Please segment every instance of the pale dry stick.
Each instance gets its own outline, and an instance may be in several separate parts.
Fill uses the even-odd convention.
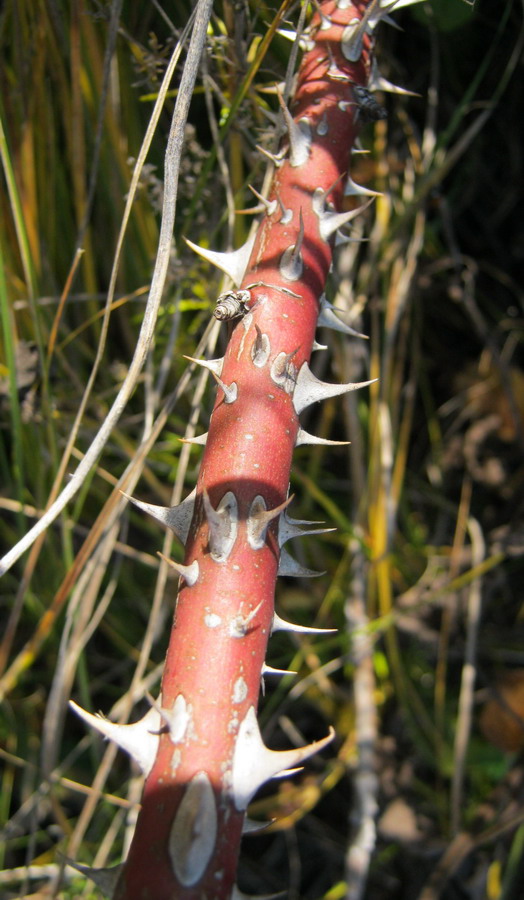
[[[462,672],[454,747],[454,759],[451,792],[451,830],[454,835],[458,833],[462,816],[465,764],[472,724],[472,715],[474,700],[474,690],[476,678],[476,660],[482,601],[481,578],[474,578],[469,587],[467,605],[465,657]],[[467,530],[470,536],[472,552],[472,568],[479,567],[485,558],[486,545],[479,522],[470,515],[467,522]]]
[[[116,247],[102,322],[102,328],[92,369],[71,429],[47,502],[48,510],[56,498],[65,475],[89,397],[91,393],[105,349],[123,242],[139,180],[163,107],[168,89],[195,14],[193,14],[184,30],[168,65],[134,169]],[[27,561],[5,632],[0,650],[0,669],[7,659],[23,605],[23,601],[35,567],[43,542],[43,535],[48,526],[62,510],[58,509],[55,515],[44,526],[41,519],[38,527],[34,525],[34,541],[38,538]],[[78,248],[67,280],[70,281],[79,259],[80,250]],[[56,324],[66,295],[66,289],[63,290],[55,318]],[[50,353],[53,349],[55,324],[53,327],[50,338]],[[100,453],[109,435],[109,431],[100,447]],[[113,9],[112,26],[117,10]],[[4,573],[0,559],[0,576]],[[32,529],[22,540],[23,542],[33,531]],[[29,543],[19,555],[29,548]],[[114,422],[118,421],[121,411]],[[139,378],[137,371],[135,381]]]
[[[211,87],[213,82],[208,73],[208,63],[206,53],[203,56],[203,78],[204,94],[207,112],[208,120],[216,152],[217,161],[226,195],[227,215],[228,235],[226,243],[226,249],[231,250],[234,232],[235,220],[235,203],[229,169],[225,156],[224,150],[220,140],[219,130],[213,105],[211,93]]]
[[[69,593],[79,574],[103,533],[110,528],[125,506],[124,492],[132,492],[144,467],[147,457],[163,428],[178,399],[185,391],[190,380],[189,368],[183,374],[175,389],[156,419],[155,425],[149,437],[143,441],[137,449],[135,456],[119,479],[92,527],[74,562],[32,636],[18,654],[0,680],[0,698],[6,695],[13,687],[22,671],[31,663],[48,634],[50,623],[56,617],[66,601]],[[216,323],[210,322],[206,329],[197,349],[197,354],[202,353],[207,344],[210,333]]]
[[[11,567],[56,518],[81,487],[96,461],[121,415],[134,389],[152,341],[170,259],[179,173],[185,126],[203,47],[206,39],[207,24],[211,14],[212,0],[199,0],[194,16],[195,23],[178,93],[166,151],[164,200],[159,244],[149,297],[147,303],[136,349],[126,377],[106,418],[85,456],[68,483],[40,521],[0,560],[0,575],[5,574]],[[118,259],[123,240],[122,233],[117,244],[116,259]],[[129,211],[127,205],[125,216]]]
[[[61,635],[57,662],[46,706],[43,724],[41,762],[44,778],[54,769],[59,750],[66,710],[80,655],[107,609],[117,585],[114,572],[94,615],[93,610],[100,587],[115,548],[120,526],[117,520],[104,535],[80,576],[70,599],[63,630]]]
[[[355,711],[355,734],[357,750],[357,761],[353,776],[354,798],[350,818],[352,833],[345,857],[346,879],[346,900],[360,900],[364,894],[370,865],[376,842],[376,819],[378,808],[377,794],[379,785],[376,772],[375,751],[377,736],[377,716],[374,698],[375,684],[373,665],[373,637],[368,630],[369,621],[366,610],[365,562],[361,545],[355,539],[351,582],[346,599],[344,609],[347,631],[351,640],[349,658],[354,665],[353,688]]]

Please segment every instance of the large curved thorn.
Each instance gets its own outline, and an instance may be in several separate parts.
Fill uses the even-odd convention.
[[[307,432],[300,427],[296,439],[295,446],[308,445],[342,446],[350,445],[350,441],[339,441],[318,437]]]
[[[276,631],[283,631],[307,634],[322,634],[335,633],[338,629],[323,628],[319,628],[307,626],[301,626],[284,620],[275,613],[274,612],[272,628],[272,633]]]
[[[326,738],[306,746],[284,751],[272,751],[265,746],[259,728],[254,707],[250,708],[239,728],[233,756],[232,773],[232,789],[235,805],[238,810],[244,810],[260,786],[272,778],[282,776],[298,766],[312,755],[325,747],[335,736],[332,728]]]
[[[131,724],[122,724],[114,723],[99,714],[94,715],[81,708],[73,701],[69,701],[69,705],[78,716],[90,726],[115,743],[132,757],[146,776],[150,772],[157,754],[159,739],[158,733],[161,726],[161,717],[156,709],[151,708],[141,720]]]
[[[298,520],[288,517],[284,512],[280,517],[278,531],[278,540],[280,548],[289,540],[293,538],[311,535],[316,535],[328,533],[336,530],[336,528],[330,527],[321,527],[308,530],[301,527],[303,525],[320,525],[323,523],[306,520]]]
[[[346,393],[372,384],[374,380],[358,383],[334,384],[323,382],[317,378],[311,371],[307,362],[304,362],[297,377],[296,386],[293,395],[293,403],[296,413],[298,414],[313,403]]]
[[[124,494],[136,507],[152,516],[163,524],[171,529],[184,545],[186,541],[194,510],[196,492],[195,488],[181,503],[173,507],[167,507],[146,503]]]
[[[292,557],[285,548],[282,547],[277,574],[280,576],[309,578],[314,577],[319,577],[326,573],[309,569],[303,566]]]
[[[118,879],[123,868],[123,863],[112,867],[96,868],[78,863],[68,858],[65,858],[68,865],[70,866],[92,881],[99,889],[103,893],[109,898],[113,897],[117,885]]]
[[[320,311],[317,323],[320,326],[327,327],[345,334],[367,340],[368,336],[357,331],[345,323],[336,315],[337,311],[343,313],[326,300],[325,294],[321,296],[320,303]]]
[[[243,245],[235,251],[225,252],[218,252],[203,248],[193,243],[189,239],[185,238],[186,242],[191,249],[199,255],[226,273],[232,280],[237,287],[241,284],[254,244],[255,236],[253,236]]]

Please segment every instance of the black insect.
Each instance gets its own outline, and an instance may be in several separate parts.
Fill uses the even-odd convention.
[[[248,310],[248,305],[251,298],[251,294],[249,290],[240,290],[238,291],[227,291],[219,296],[213,313],[216,318],[221,321],[225,321],[244,316]]]
[[[358,85],[353,85],[353,92],[356,104],[358,108],[360,116],[363,122],[369,122],[376,121],[387,118],[387,111],[378,102],[370,91],[365,87]]]

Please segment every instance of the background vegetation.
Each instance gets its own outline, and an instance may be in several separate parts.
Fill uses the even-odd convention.
[[[271,640],[269,663],[298,670],[298,677],[267,685],[261,715],[268,743],[321,736],[332,721],[338,734],[332,753],[310,764],[302,778],[280,782],[255,800],[252,816],[275,821],[262,835],[245,842],[240,883],[255,893],[288,886],[289,899],[355,897],[344,880],[348,846],[378,802],[378,832],[365,896],[371,900],[514,898],[522,896],[524,695],[522,556],[524,544],[524,294],[517,273],[524,254],[522,151],[517,129],[522,117],[522,7],[520,2],[432,0],[395,16],[403,31],[381,26],[377,56],[384,74],[420,96],[386,95],[389,119],[362,128],[365,153],[352,156],[352,178],[383,193],[358,221],[354,234],[367,239],[339,249],[328,297],[369,341],[323,332],[329,351],[316,354],[317,371],[330,381],[378,377],[370,391],[324,404],[303,425],[319,435],[352,442],[349,447],[297,449],[293,474],[294,514],[337,525],[337,532],[299,544],[294,553],[327,574],[307,584],[282,578],[276,607],[283,618],[338,628],[337,634],[295,642],[280,634]],[[147,708],[146,692],[157,693],[177,583],[156,552],[179,554],[153,523],[127,505],[116,485],[149,502],[167,504],[189,492],[196,478],[201,450],[178,439],[205,430],[213,394],[183,360],[227,339],[208,324],[222,282],[184,245],[183,237],[215,247],[237,246],[246,236],[251,217],[234,213],[254,204],[248,185],[261,189],[266,168],[255,146],[274,135],[275,83],[284,78],[291,45],[281,34],[263,41],[272,24],[297,23],[299,4],[217,3],[203,75],[190,113],[170,271],[152,348],[134,393],[85,485],[61,516],[1,580],[0,711],[0,893],[7,898],[54,895],[62,854],[99,867],[119,862],[129,841],[142,783],[127,759],[89,733],[66,709],[71,696],[88,709],[133,720]],[[4,552],[16,544],[66,482],[93,441],[125,377],[136,346],[158,240],[164,151],[183,57],[175,73],[138,183],[113,287],[106,303],[126,197],[164,72],[193,4],[5,0],[0,13],[1,83],[0,298],[0,543]],[[67,868],[63,897],[89,896],[93,890]],[[367,739],[375,735],[376,783],[369,780]]]

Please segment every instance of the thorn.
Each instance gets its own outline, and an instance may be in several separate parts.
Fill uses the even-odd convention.
[[[199,435],[192,438],[179,438],[179,441],[186,444],[189,444],[205,446],[207,442],[208,432]]]
[[[158,713],[161,719],[167,726],[170,739],[174,745],[182,742],[188,731],[189,726],[191,722],[191,716],[190,709],[183,695],[179,693],[176,698],[172,708],[170,709],[162,707],[160,702],[155,701],[151,694],[146,694],[146,698],[151,705]]]
[[[372,201],[371,199],[356,209],[338,213],[328,211],[324,208],[325,192],[318,188],[314,191],[313,207],[319,219],[319,230],[322,239],[327,242],[336,231],[354,219],[368,207]]]
[[[424,2],[424,0],[380,0],[379,4],[381,8],[386,11],[391,11],[395,12],[399,9],[420,2]]]
[[[361,334],[339,319],[335,314],[338,311],[343,312],[328,302],[324,294],[320,297],[320,311],[317,324],[350,335],[368,340],[367,335]]]
[[[313,351],[324,350],[328,350],[327,345],[325,345],[318,343],[315,339],[313,342],[312,349],[312,353]]]
[[[196,492],[196,488],[179,504],[172,507],[164,507],[143,502],[124,494],[136,507],[152,516],[166,526],[171,529],[183,544],[186,542],[194,510]]]
[[[354,182],[350,176],[348,176],[344,191],[344,196],[368,196],[370,197],[383,196],[383,193],[360,185]]]
[[[336,531],[336,528],[328,527],[324,527],[307,530],[299,526],[305,525],[320,525],[323,523],[305,520],[299,520],[291,518],[284,512],[279,521],[278,536],[279,547],[281,547],[289,540],[298,537],[318,535]]]
[[[242,834],[245,835],[253,834],[261,831],[267,828],[275,820],[271,820],[263,822],[259,822],[252,819],[246,816],[244,819],[242,830]]]
[[[281,216],[279,222],[280,225],[289,225],[293,218],[293,210],[290,208],[286,209],[283,204],[282,200],[278,197],[278,204],[281,210]]]
[[[262,670],[262,676],[271,675],[285,676],[288,675],[298,675],[297,671],[275,668],[268,665],[264,663]]]
[[[356,155],[361,154],[369,154],[370,150],[363,147],[359,139],[357,137],[353,144],[351,149],[351,153]]]
[[[115,892],[120,874],[123,869],[123,864],[110,867],[96,868],[78,863],[67,857],[62,857],[66,862],[70,866],[92,881],[99,889],[104,894],[108,897],[113,897]]]
[[[301,51],[308,52],[315,47],[315,41],[304,31],[299,39],[299,47]],[[296,40],[297,34],[296,30],[277,29],[277,33],[286,39],[294,43]]]
[[[229,386],[224,383],[213,371],[212,374],[217,384],[222,390],[224,394],[224,401],[226,404],[230,404],[236,401],[238,396],[238,387],[236,382],[232,382]]]
[[[253,235],[247,242],[235,251],[225,252],[217,252],[198,246],[185,237],[185,241],[192,250],[227,274],[238,288],[241,283],[254,245],[255,235]]]
[[[304,223],[301,209],[300,211],[300,220],[298,236],[295,244],[287,248],[284,252],[281,259],[279,268],[282,276],[286,281],[295,281],[299,279],[303,270],[303,261],[301,252],[304,236]]]
[[[252,549],[256,550],[261,549],[265,544],[268,525],[274,519],[280,515],[283,510],[293,501],[294,495],[289,496],[285,501],[275,508],[268,510],[265,499],[260,495],[257,495],[252,502],[249,511],[246,525],[248,542]]]
[[[361,388],[368,386],[373,383],[376,379],[360,383],[332,384],[320,381],[311,371],[307,362],[304,362],[298,374],[296,386],[293,396],[293,403],[295,410],[298,414],[313,403]]]
[[[341,50],[344,58],[351,62],[358,62],[362,54],[363,46],[363,38],[368,26],[369,12],[368,10],[361,19],[355,18],[347,25],[342,34],[340,42]]]
[[[280,168],[283,164],[285,155],[285,151],[279,151],[278,155],[271,152],[260,145],[256,144],[256,149],[260,152],[273,163],[276,168]],[[240,282],[237,283],[240,284]]]
[[[216,509],[213,508],[208,492],[204,488],[203,495],[204,507],[209,529],[209,544],[211,556],[215,562],[221,563],[226,561],[232,550],[237,537],[238,527],[238,505],[235,495],[230,491],[226,492],[220,501]]]
[[[307,626],[300,626],[282,619],[275,612],[273,618],[272,632],[283,631],[308,634],[324,634],[335,633],[337,629],[311,627]]]
[[[171,559],[159,551],[157,551],[158,556],[179,574],[186,582],[189,587],[193,586],[198,581],[199,575],[199,565],[196,559],[189,565],[184,565]]]
[[[309,160],[312,138],[310,120],[303,116],[297,123],[293,118],[288,108],[285,103],[281,93],[277,90],[277,94],[284,118],[289,140],[289,159],[291,167],[298,167],[305,164]]]
[[[262,196],[252,185],[248,185],[248,187],[256,197],[260,200],[262,207],[266,212],[269,217],[276,211],[278,204],[277,200],[270,201]]]
[[[411,91],[394,84],[380,74],[375,60],[373,60],[368,87],[369,91],[379,90],[384,92],[407,96],[420,97],[421,95],[416,92]]]
[[[251,623],[263,605],[264,601],[262,600],[250,613],[244,616],[240,614],[234,617],[230,624],[229,631],[231,637],[238,638],[245,637],[248,632],[250,623]]]
[[[207,369],[215,374],[215,375],[220,376],[222,372],[224,361],[223,357],[218,359],[208,360],[199,359],[193,358],[187,355],[183,355],[183,359],[184,358],[193,363],[199,366]]]
[[[351,443],[348,441],[340,441],[327,439],[315,436],[307,432],[303,429],[299,428],[296,441],[294,446],[309,445],[340,446],[346,446]]]
[[[334,737],[334,732],[331,728],[327,737],[309,745],[285,751],[273,751],[268,749],[263,742],[258,724],[254,707],[250,708],[240,726],[234,750],[232,766],[232,789],[235,805],[238,811],[246,809],[251,799],[262,784],[274,777],[287,776],[291,767],[297,767],[309,757],[324,748]]]
[[[322,576],[326,573],[309,569],[303,566],[292,557],[284,547],[281,551],[277,575],[281,576],[309,578]]]
[[[94,715],[84,710],[72,700],[68,702],[73,711],[86,723],[115,743],[132,757],[138,765],[146,777],[151,770],[157,754],[159,740],[160,716],[155,709],[151,708],[141,720],[131,724],[117,724],[99,714]]]

